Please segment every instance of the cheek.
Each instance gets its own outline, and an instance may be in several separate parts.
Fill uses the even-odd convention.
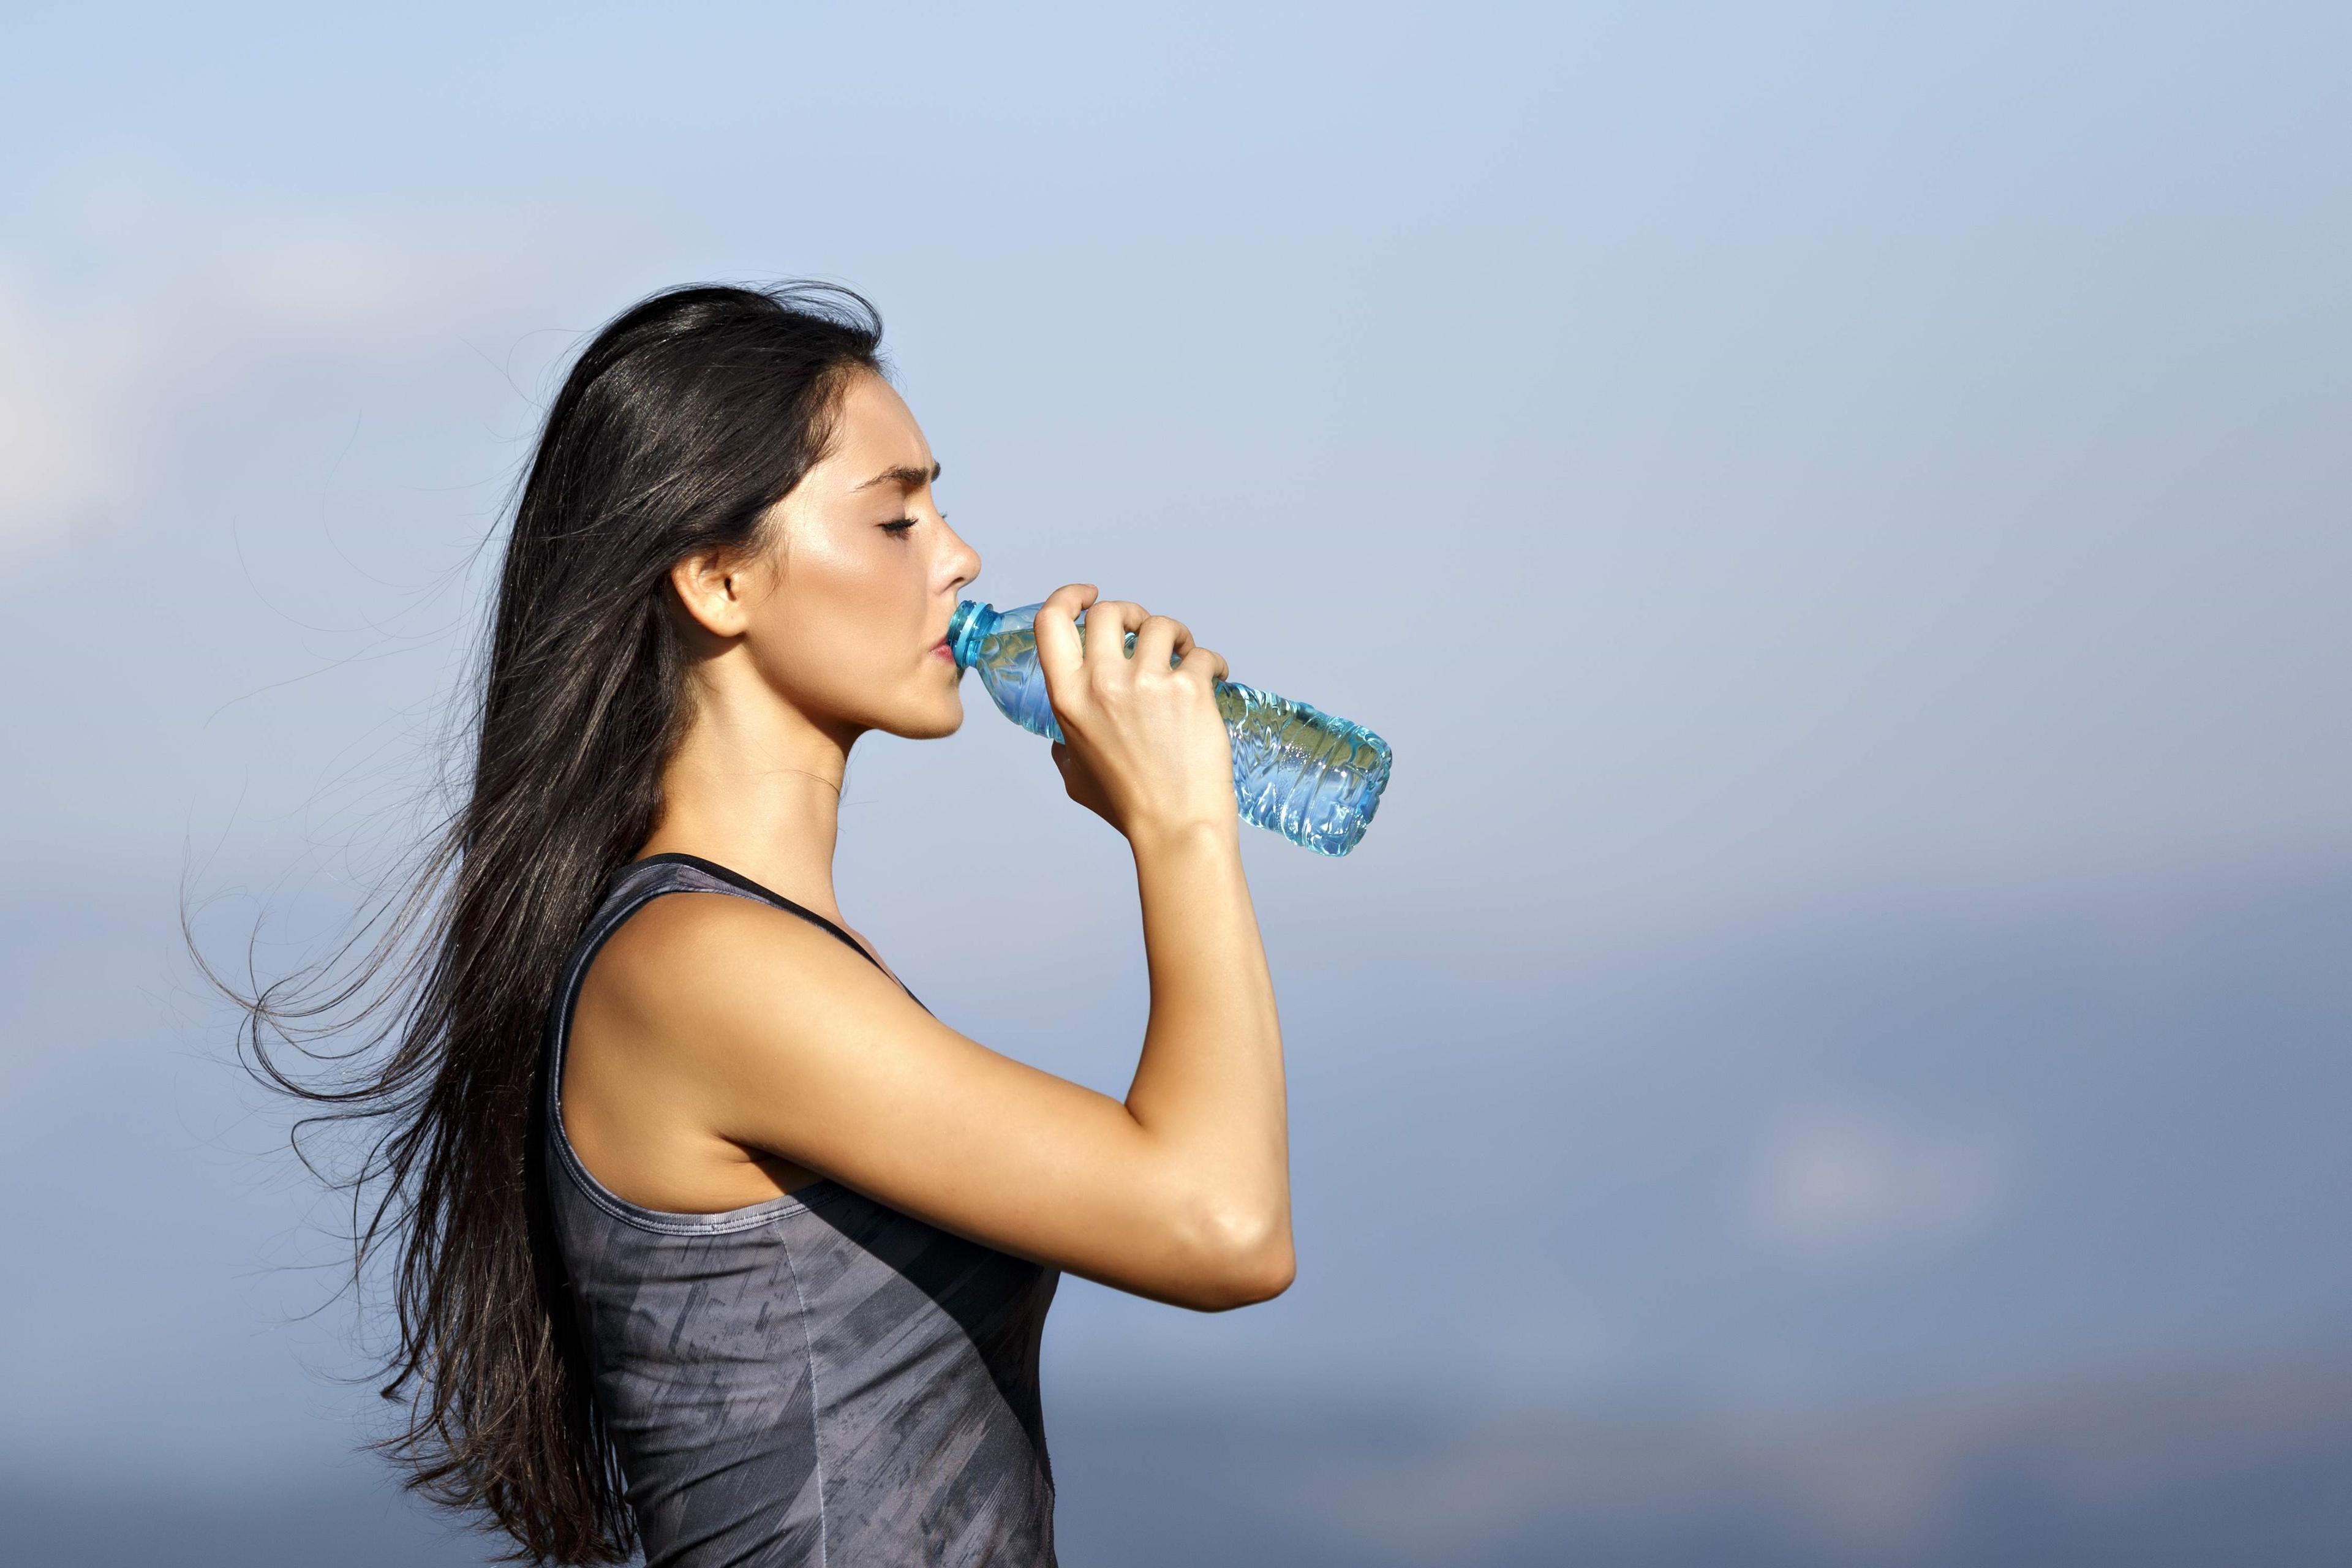
[[[879,548],[865,550],[831,542],[796,552],[777,593],[771,596],[761,618],[761,663],[782,687],[833,702],[853,699],[880,679],[897,679],[914,659],[929,609],[920,553],[877,533]]]
[[[917,595],[925,574],[920,551],[910,542],[892,539],[878,529],[863,528],[810,542],[792,560],[785,583],[786,593],[814,605],[830,605],[845,615],[870,618],[900,613],[909,600],[910,587]]]

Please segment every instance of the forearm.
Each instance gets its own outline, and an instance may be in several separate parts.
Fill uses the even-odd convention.
[[[1179,1188],[1210,1209],[1205,1224],[1286,1254],[1290,1241],[1286,1091],[1280,1032],[1272,983],[1233,828],[1206,827],[1134,844],[1150,976],[1150,1009],[1142,1054],[1125,1104],[1170,1160]]]

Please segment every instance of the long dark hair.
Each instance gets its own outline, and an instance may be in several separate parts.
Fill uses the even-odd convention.
[[[373,1134],[351,1176],[354,1285],[373,1255],[392,1247],[398,1342],[379,1367],[383,1398],[407,1403],[402,1428],[369,1446],[390,1456],[409,1489],[511,1536],[505,1561],[568,1564],[625,1562],[638,1543],[613,1447],[594,1404],[544,1199],[542,1029],[560,973],[605,881],[652,834],[661,807],[660,772],[690,720],[685,646],[667,581],[674,563],[703,550],[753,553],[770,547],[762,519],[824,452],[845,384],[861,369],[881,372],[879,316],[862,296],[830,284],[792,283],[763,289],[692,285],[653,294],[603,327],[578,355],[547,416],[515,503],[495,604],[457,724],[470,741],[471,775],[334,954],[286,978],[243,991],[196,963],[239,1006],[238,1056],[265,1084],[325,1108],[296,1124],[294,1149],[314,1124],[355,1121]],[[273,1041],[334,1068],[327,1081],[303,1082],[273,1054]],[[359,1044],[323,1051],[310,1042],[356,1033]]]

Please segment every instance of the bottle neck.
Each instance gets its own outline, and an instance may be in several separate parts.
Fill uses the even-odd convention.
[[[946,637],[950,652],[959,670],[970,668],[982,640],[991,632],[1002,616],[992,605],[965,599],[960,603],[947,631]]]

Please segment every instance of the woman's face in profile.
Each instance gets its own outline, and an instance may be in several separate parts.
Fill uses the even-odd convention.
[[[841,395],[829,451],[772,511],[773,585],[753,612],[746,640],[765,679],[813,719],[922,739],[952,733],[963,719],[957,667],[939,647],[962,591],[982,570],[980,555],[949,527],[932,495],[939,467],[915,418],[897,392],[877,374],[860,371]]]

